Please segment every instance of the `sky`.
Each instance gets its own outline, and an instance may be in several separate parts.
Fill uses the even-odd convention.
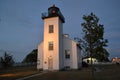
[[[110,59],[114,57],[120,57],[120,21],[120,0],[0,0],[0,56],[2,56],[5,51],[12,55],[15,61],[18,62],[22,61],[25,56],[30,53],[33,49],[36,49],[39,44],[43,39],[43,21],[41,18],[41,13],[46,12],[47,12],[49,7],[50,7],[54,4],[58,7],[59,7],[62,13],[65,18],[65,22],[63,25],[63,31],[65,34],[69,34],[70,38],[74,39],[74,37],[77,37],[82,38],[83,34],[81,24],[82,23],[84,22],[82,18],[84,16],[82,15],[87,15],[91,13],[92,12],[100,19],[99,24],[103,24],[104,26],[104,38],[109,40],[107,41],[109,41],[107,49],[109,51],[110,55],[109,57]]]

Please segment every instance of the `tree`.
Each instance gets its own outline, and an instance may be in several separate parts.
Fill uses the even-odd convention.
[[[27,62],[37,62],[37,49],[34,49],[33,51],[28,54],[22,62],[24,63]]]
[[[0,62],[3,68],[4,67],[8,67],[12,66],[14,62],[13,57],[13,56],[9,54],[8,55],[6,51],[3,56],[4,57],[0,57]]]
[[[107,46],[108,40],[103,38],[104,34],[104,25],[102,25],[97,22],[99,22],[99,18],[94,14],[92,13],[89,15],[84,15],[83,18],[84,21],[86,21],[81,24],[82,28],[82,30],[84,33],[83,40],[85,44],[86,42],[86,48],[85,46],[86,50],[85,48],[86,52],[90,55],[86,55],[88,56],[96,58],[100,61],[104,61],[108,60],[109,53],[108,52],[105,48]]]

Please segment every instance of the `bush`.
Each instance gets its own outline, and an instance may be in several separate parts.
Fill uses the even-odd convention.
[[[13,65],[14,61],[12,55],[8,54],[5,52],[3,56],[4,57],[0,57],[0,63],[2,67],[9,67]]]
[[[84,62],[82,62],[82,67],[88,67],[88,63]]]

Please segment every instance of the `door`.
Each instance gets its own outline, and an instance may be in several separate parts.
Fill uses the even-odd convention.
[[[52,57],[49,57],[48,60],[48,70],[52,70],[53,68],[53,61]]]

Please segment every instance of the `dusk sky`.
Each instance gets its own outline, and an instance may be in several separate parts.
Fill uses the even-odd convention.
[[[24,57],[34,49],[36,49],[38,45],[43,39],[43,21],[41,18],[41,13],[46,12],[47,12],[48,8],[54,4],[58,7],[59,7],[62,13],[65,18],[65,22],[63,25],[63,30],[65,34],[69,34],[72,39],[75,37],[83,38],[82,37],[82,30],[81,23],[84,22],[82,18],[83,15],[87,15],[91,13],[92,12],[100,19],[99,23],[104,25],[105,30],[104,37],[106,39],[109,41],[107,49],[109,51],[110,55],[110,59],[113,57],[120,57],[120,8],[120,0],[0,0],[0,56],[2,56],[5,50],[6,51],[14,56],[15,61],[22,61]]]

